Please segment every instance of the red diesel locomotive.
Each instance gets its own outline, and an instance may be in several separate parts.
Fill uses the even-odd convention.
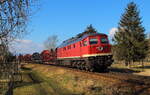
[[[98,33],[89,33],[91,34],[86,34],[80,37],[75,37],[65,41],[57,48],[57,63],[58,65],[62,65],[71,67],[75,68],[82,69],[89,71],[102,71],[107,69],[107,67],[111,65],[113,61],[112,58],[111,49],[111,45],[109,43],[108,38],[106,34]]]
[[[113,62],[112,57],[111,50],[111,46],[109,43],[108,38],[106,34],[98,33],[89,33],[81,36],[77,36],[69,39],[63,42],[55,51],[51,50],[46,50],[42,51],[39,58],[42,58],[40,59],[43,64],[54,64],[64,66],[81,69],[83,70],[92,71],[103,71],[107,69],[112,63]],[[24,60],[29,61],[31,60],[31,55],[25,55],[24,58]],[[35,60],[37,59],[35,58],[34,58]],[[34,61],[33,59],[32,61]]]

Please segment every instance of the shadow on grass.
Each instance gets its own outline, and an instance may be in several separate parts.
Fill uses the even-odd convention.
[[[15,82],[14,85],[15,83],[14,88],[14,89],[20,87],[22,87],[32,85],[37,83],[29,82]]]
[[[132,84],[140,85],[141,87],[138,89],[136,89],[133,95],[150,95],[149,89],[150,87],[150,81],[149,83],[150,77],[140,77],[140,80],[134,80],[136,79],[132,80],[134,79],[129,79],[125,81]],[[143,94],[144,93],[146,94]]]
[[[109,68],[109,71],[112,72],[125,73],[137,73],[141,71],[130,70],[132,69],[130,69],[118,68]]]
[[[150,66],[146,66],[142,67],[143,66],[139,67],[135,67],[135,68],[146,69],[150,69]]]
[[[140,86],[138,89],[134,89],[134,91],[132,92],[133,93],[128,95],[142,95],[140,94],[145,95],[150,95],[149,89],[150,87],[150,77],[149,76],[145,76],[135,75],[131,77],[130,77],[126,80],[127,79],[123,80],[123,81],[132,85],[135,86],[135,85]],[[110,68],[110,72],[125,73],[132,74],[133,73],[137,73],[141,71],[138,71],[130,69],[126,69],[114,68]],[[150,68],[150,66],[146,66],[143,68],[148,68],[146,69]],[[140,69],[142,69],[142,67],[138,67],[138,68],[136,66],[137,70],[139,68]],[[147,94],[142,94],[145,93]]]
[[[35,84],[39,84],[39,83],[43,82],[43,79],[42,79],[37,75],[34,73],[30,71],[33,69],[22,67],[22,70],[25,71],[26,71],[26,73],[22,73],[23,79],[22,81],[16,81],[14,84],[14,88],[23,87],[23,86],[27,86]],[[29,81],[24,81],[25,77],[26,79],[27,77],[31,80]]]
[[[14,88],[17,88],[27,86],[31,86],[35,84],[37,84],[35,87],[39,93],[39,95],[82,95],[80,94],[72,94],[72,92],[65,88],[62,87],[64,86],[62,86],[53,79],[49,78],[42,74],[38,72],[32,70],[32,67],[31,69],[29,68],[24,67],[22,68],[23,72],[22,73],[24,78],[22,82],[16,82]],[[48,91],[49,90],[45,88],[48,87],[49,87],[53,90],[52,92]],[[41,83],[45,83],[48,85],[46,86],[41,86]],[[50,94],[51,93],[53,94]]]
[[[150,88],[150,86],[147,86],[135,92],[134,95],[141,95],[144,92]],[[148,95],[149,94],[149,91],[148,94],[145,94],[145,95]],[[144,94],[143,95],[144,95]]]
[[[21,67],[22,70],[27,70],[31,71],[32,69],[31,68]]]

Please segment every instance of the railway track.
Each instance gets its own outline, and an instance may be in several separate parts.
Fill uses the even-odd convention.
[[[117,81],[124,82],[132,84],[143,85],[150,85],[150,77],[135,75],[131,73],[125,72],[120,72],[114,71],[110,68],[108,72],[91,72],[87,71],[74,68],[67,67],[63,66],[59,66],[52,64],[46,64],[49,65],[54,66],[59,68],[63,68],[69,70],[79,73],[83,73],[97,79],[101,78],[105,78],[105,79],[110,81],[112,82]]]
[[[111,69],[107,72],[91,72],[87,71],[74,68],[67,67],[63,66],[59,66],[52,64],[43,64],[45,65],[49,65],[54,66],[59,68],[63,68],[69,71],[76,72],[77,74],[81,74],[81,73],[94,78],[95,79],[100,79],[102,78],[111,82],[120,82],[129,83],[133,85],[148,85],[149,87],[150,83],[150,77],[146,77],[132,74],[132,73],[125,72],[121,72],[115,71],[110,68]]]
[[[77,72],[80,72],[88,74],[94,77],[101,78],[99,77],[104,77],[105,79],[109,79],[110,81],[114,81],[114,80],[118,81],[125,82],[133,84],[144,85],[150,85],[150,77],[147,77],[136,75],[126,73],[114,72],[112,71],[103,73],[99,72],[91,72],[80,70],[76,69],[78,70],[71,68],[68,69],[73,70]]]

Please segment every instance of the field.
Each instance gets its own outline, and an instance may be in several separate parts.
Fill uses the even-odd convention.
[[[150,95],[150,77],[148,76],[141,76],[137,75],[141,69],[137,70],[138,69],[134,70],[128,69],[113,65],[109,72],[105,73],[98,73],[94,72],[94,73],[82,71],[78,70],[59,67],[49,65],[33,64],[23,65],[22,71],[23,77],[23,81],[20,83],[15,85],[14,91],[14,95]]]

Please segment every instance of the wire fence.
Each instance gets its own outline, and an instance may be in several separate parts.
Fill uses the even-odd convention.
[[[19,61],[12,61],[14,62],[10,62],[0,63],[0,95],[13,95],[13,92],[14,84],[18,82],[21,82],[22,80],[21,70],[20,69],[21,65]]]

